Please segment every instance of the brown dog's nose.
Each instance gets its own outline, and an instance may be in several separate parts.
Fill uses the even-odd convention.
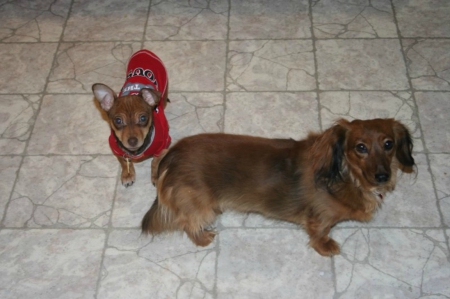
[[[135,147],[137,145],[138,141],[139,140],[135,137],[130,137],[128,140],[128,144],[133,147]]]
[[[389,174],[385,173],[377,173],[376,175],[375,173],[375,178],[377,182],[382,183],[387,182],[389,178]]]

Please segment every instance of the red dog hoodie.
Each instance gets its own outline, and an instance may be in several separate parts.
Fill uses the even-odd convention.
[[[150,51],[145,49],[137,52],[132,55],[129,61],[127,69],[127,78],[118,96],[134,95],[138,95],[142,88],[148,88],[161,92],[161,99],[167,97],[167,88],[168,82],[166,69],[160,58]],[[135,160],[151,156],[158,156],[162,150],[168,148],[171,142],[168,123],[164,113],[163,101],[161,100],[156,107],[153,111],[153,129],[150,129],[149,134],[146,138],[150,138],[150,142],[147,147],[139,150],[136,154],[132,154],[125,151],[119,145],[117,139],[112,131],[109,139],[110,147],[115,155]]]

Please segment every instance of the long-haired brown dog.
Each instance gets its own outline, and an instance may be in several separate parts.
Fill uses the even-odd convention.
[[[141,228],[144,233],[158,234],[164,231],[183,230],[196,245],[206,246],[212,242],[216,232],[206,229],[223,210],[259,213],[268,217],[300,224],[305,228],[310,238],[309,244],[321,255],[328,256],[339,253],[339,246],[329,235],[330,229],[337,223],[344,220],[368,221],[383,201],[386,193],[395,189],[397,169],[407,173],[413,172],[415,163],[412,154],[413,145],[410,134],[404,125],[392,119],[355,120],[351,122],[341,119],[333,126],[321,134],[310,134],[305,140],[297,141],[290,139],[270,139],[246,136],[221,134],[203,134],[184,138],[159,158],[159,165],[156,171],[157,198],[143,219]]]

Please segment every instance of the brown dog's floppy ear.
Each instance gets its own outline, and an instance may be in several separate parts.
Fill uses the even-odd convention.
[[[161,93],[155,90],[147,88],[142,88],[140,91],[140,95],[149,105],[153,107],[157,106],[159,102],[161,97]]]
[[[315,182],[318,187],[326,187],[328,191],[332,192],[332,185],[342,179],[341,174],[345,145],[348,121],[341,119],[332,127],[321,134],[315,142],[311,150],[311,157],[313,165]]]
[[[103,110],[108,111],[109,111],[113,104],[116,98],[116,96],[113,90],[104,84],[98,83],[92,85],[92,90],[95,97],[99,102]]]
[[[404,125],[397,121],[394,121],[393,130],[395,135],[396,153],[396,157],[400,164],[400,168],[403,172],[410,173],[414,171],[413,167],[415,164],[414,158],[412,156],[413,144],[411,136],[408,130]]]

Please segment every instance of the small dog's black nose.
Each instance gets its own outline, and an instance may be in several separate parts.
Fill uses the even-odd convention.
[[[128,140],[128,144],[133,147],[137,145],[138,141],[139,140],[135,137],[130,137]]]
[[[387,182],[389,178],[389,174],[385,173],[378,173],[376,174],[375,175],[376,181],[380,183],[382,183]]]

